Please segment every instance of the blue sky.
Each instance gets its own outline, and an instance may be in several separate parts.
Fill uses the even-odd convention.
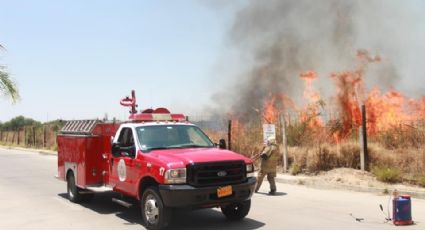
[[[253,66],[243,54],[245,48],[238,49],[229,39],[229,33],[238,14],[245,5],[263,4],[255,1],[199,0],[174,1],[158,0],[142,0],[112,1],[98,0],[50,1],[46,0],[32,1],[11,1],[0,0],[0,43],[6,47],[7,52],[0,52],[0,64],[5,65],[18,84],[22,99],[18,104],[12,105],[5,98],[0,98],[0,122],[21,115],[43,121],[57,119],[82,119],[103,118],[106,112],[110,118],[126,119],[129,111],[119,105],[119,100],[133,89],[137,91],[139,108],[158,107],[169,107],[172,111],[192,114],[203,114],[203,109],[214,100],[221,102],[219,97],[213,97],[217,93],[226,98],[225,103],[231,104],[234,98],[225,93],[235,91],[232,85],[242,79],[238,77]],[[401,77],[387,87],[395,87],[410,96],[425,95],[425,77],[423,69],[425,62],[425,18],[424,14],[425,4],[422,0],[400,1],[375,0],[365,4],[355,1],[359,6],[353,21],[356,27],[354,49],[362,48],[381,54],[384,60],[391,60]],[[314,25],[300,26],[300,32],[309,32]],[[264,39],[264,34],[255,34],[254,41]],[[376,77],[375,83],[382,84],[381,79]],[[330,85],[324,81],[324,90]],[[321,5],[311,5],[313,10]],[[280,0],[275,0],[268,3],[273,4]],[[290,5],[296,2],[286,1]],[[236,96],[238,92],[229,95]]]
[[[223,46],[224,35],[231,15],[230,11],[220,10],[220,14],[208,4],[201,4],[197,1],[84,1],[0,1],[1,8],[0,21],[0,43],[6,47],[7,51],[0,54],[0,64],[8,66],[9,71],[18,84],[22,98],[18,104],[12,105],[5,99],[0,99],[0,121],[4,121],[21,114],[43,121],[61,118],[65,119],[102,118],[107,112],[109,117],[126,118],[128,113],[126,109],[119,106],[119,100],[133,89],[137,91],[139,108],[165,106],[180,112],[193,111],[209,102],[214,84],[214,66]]]

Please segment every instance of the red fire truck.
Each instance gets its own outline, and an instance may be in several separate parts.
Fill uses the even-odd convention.
[[[100,192],[115,192],[120,194],[119,199],[113,197],[112,201],[128,207],[134,204],[140,205],[142,217],[147,229],[162,229],[170,223],[173,211],[179,208],[203,208],[220,207],[224,215],[231,220],[239,220],[245,217],[250,210],[251,200],[256,180],[253,174],[254,170],[253,162],[249,158],[225,149],[225,143],[222,139],[219,145],[213,143],[203,131],[195,125],[188,122],[183,114],[172,114],[166,108],[148,109],[138,113],[134,90],[131,98],[127,97],[121,100],[121,105],[131,107],[129,122],[118,123],[95,120],[77,120],[67,122],[58,135],[58,178],[67,182],[67,192],[69,200],[76,203],[91,200],[94,194]]]

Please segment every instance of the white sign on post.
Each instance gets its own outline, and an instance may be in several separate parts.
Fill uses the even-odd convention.
[[[276,128],[274,124],[263,124],[263,140],[265,145],[267,142],[268,137],[271,137],[276,138]]]

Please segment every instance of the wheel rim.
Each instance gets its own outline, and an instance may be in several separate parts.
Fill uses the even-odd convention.
[[[152,195],[150,193],[146,198],[144,206],[145,213],[145,217],[148,223],[154,225],[158,223],[159,217],[159,211],[157,199]]]

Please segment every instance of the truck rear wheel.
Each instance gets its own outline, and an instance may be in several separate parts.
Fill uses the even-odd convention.
[[[148,187],[143,193],[141,201],[141,211],[143,220],[147,229],[152,230],[158,230],[167,227],[171,219],[171,209],[165,206],[156,187]]]
[[[221,206],[221,210],[222,212],[226,217],[228,219],[233,221],[243,219],[249,212],[251,204],[251,200],[246,200],[246,201],[234,203],[225,206]]]
[[[74,174],[71,172],[70,172],[67,177],[67,190],[68,198],[71,202],[78,203],[82,201],[82,195],[80,194],[80,190],[76,185]]]

